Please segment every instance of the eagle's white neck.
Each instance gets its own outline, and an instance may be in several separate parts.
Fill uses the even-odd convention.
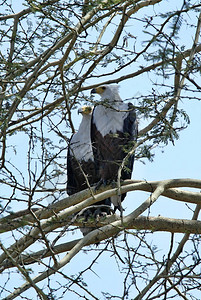
[[[116,102],[113,104],[111,103],[112,108],[109,108],[103,105],[99,105],[94,109],[93,118],[93,122],[96,126],[98,131],[104,136],[111,133],[115,133],[118,131],[123,131],[124,121],[128,114],[127,109],[128,111],[128,104],[124,103],[121,99],[121,103],[120,101]]]
[[[91,115],[87,115],[83,114],[83,117],[79,127],[78,132],[74,134],[71,140],[71,144],[70,153],[73,157],[74,155],[76,159],[80,161],[82,160],[86,161],[91,160],[93,161],[94,160],[93,155],[91,141],[91,134],[90,136],[91,128]]]

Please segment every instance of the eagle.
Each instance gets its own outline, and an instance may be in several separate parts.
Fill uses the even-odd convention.
[[[117,181],[118,175],[118,171],[124,159],[125,161],[121,174],[121,180],[130,179],[132,174],[134,159],[134,154],[129,156],[128,153],[133,147],[136,142],[138,131],[138,125],[136,117],[136,113],[132,103],[124,103],[119,94],[119,87],[116,85],[102,85],[91,90],[91,94],[96,93],[101,96],[101,101],[94,107],[92,115],[91,126],[91,142],[93,146],[92,148],[97,172],[101,183],[105,185],[114,181]],[[120,199],[118,195],[110,198],[114,206],[114,212],[117,208],[122,214],[122,208],[121,203],[127,194],[122,194]]]
[[[82,113],[82,119],[78,131],[72,135],[70,139],[67,156],[67,173],[68,177],[67,184],[67,191],[68,195],[74,194],[89,187],[91,184],[95,183],[100,179],[96,171],[95,167],[90,134],[91,130],[91,119],[93,107],[89,106],[84,106],[78,109],[78,114]]]
[[[68,195],[72,195],[96,184],[100,181],[99,173],[97,171],[94,159],[91,140],[91,119],[93,107],[89,106],[84,106],[78,109],[78,114],[81,113],[82,115],[82,119],[78,131],[71,136],[69,143],[67,157],[67,191]],[[86,221],[90,215],[94,217],[111,214],[111,202],[110,198],[105,199],[105,200],[98,202],[94,205],[88,207],[85,211],[80,213],[85,217]],[[86,228],[80,228],[84,235],[89,232]]]

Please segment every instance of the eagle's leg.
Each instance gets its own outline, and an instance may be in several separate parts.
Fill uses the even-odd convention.
[[[98,190],[104,183],[103,184],[103,179],[102,179],[96,183],[95,186],[95,190]]]
[[[125,210],[122,206],[121,200],[121,196],[116,196],[120,199],[118,199],[118,204],[116,205],[114,205],[114,212],[115,214],[116,210],[119,210],[120,211],[120,215],[122,218],[123,214],[124,209]]]

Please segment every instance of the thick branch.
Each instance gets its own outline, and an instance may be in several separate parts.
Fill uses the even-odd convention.
[[[182,233],[197,234],[201,234],[201,221],[195,220],[178,219],[162,217],[163,216],[153,217],[139,216],[131,221],[130,223],[124,224],[124,217],[123,220],[123,224],[122,229],[149,230],[155,232],[155,231],[162,232]],[[26,265],[31,264],[37,262],[46,257],[51,257],[51,252],[45,249],[37,252],[32,253],[24,255],[21,255],[17,262]],[[92,221],[85,222],[84,225],[86,227],[94,228],[94,230],[99,228],[100,232],[102,227],[115,221],[120,221],[121,219],[118,215],[107,216],[106,220]],[[52,251],[56,254],[58,254],[69,251],[81,240],[75,240],[58,245],[52,248]],[[86,244],[86,246],[105,240],[104,236],[96,235]],[[7,261],[1,265],[2,269],[9,268],[14,266],[11,262]],[[83,227],[83,223],[76,220],[72,225],[80,227]],[[108,235],[108,238],[112,236]]]
[[[98,191],[93,188],[92,189],[94,197],[90,197],[90,191],[91,190],[87,189],[78,193],[48,206],[47,208],[35,210],[34,211],[36,215],[40,220],[49,218],[56,215],[63,210],[63,217],[71,216],[74,213],[88,206],[104,199],[111,196],[116,195],[117,190],[111,186],[106,187],[102,187]],[[176,187],[189,187],[199,189],[201,189],[201,181],[192,179],[173,179],[171,180],[166,180],[161,182],[168,182],[166,189],[162,193],[162,195],[169,198],[174,200],[196,204],[201,204],[201,196],[200,192],[194,192],[181,190]],[[8,231],[27,225],[31,225],[35,220],[32,215],[30,215],[28,210],[24,210],[26,211],[17,212],[0,220],[0,232],[4,232]],[[145,181],[125,180],[121,185],[121,193],[140,190],[152,193],[156,188],[160,182],[160,181]],[[75,205],[82,202],[81,206],[76,207]],[[68,208],[71,210],[64,212],[64,210]],[[75,206],[72,211],[71,206]]]

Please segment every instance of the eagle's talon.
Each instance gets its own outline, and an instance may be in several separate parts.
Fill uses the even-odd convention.
[[[105,217],[114,213],[114,210],[108,205],[100,204],[102,205],[94,205],[87,207],[80,211],[77,215],[77,217],[84,217],[84,222],[86,222],[88,221],[90,217],[92,217],[96,220],[97,220],[101,217]]]

